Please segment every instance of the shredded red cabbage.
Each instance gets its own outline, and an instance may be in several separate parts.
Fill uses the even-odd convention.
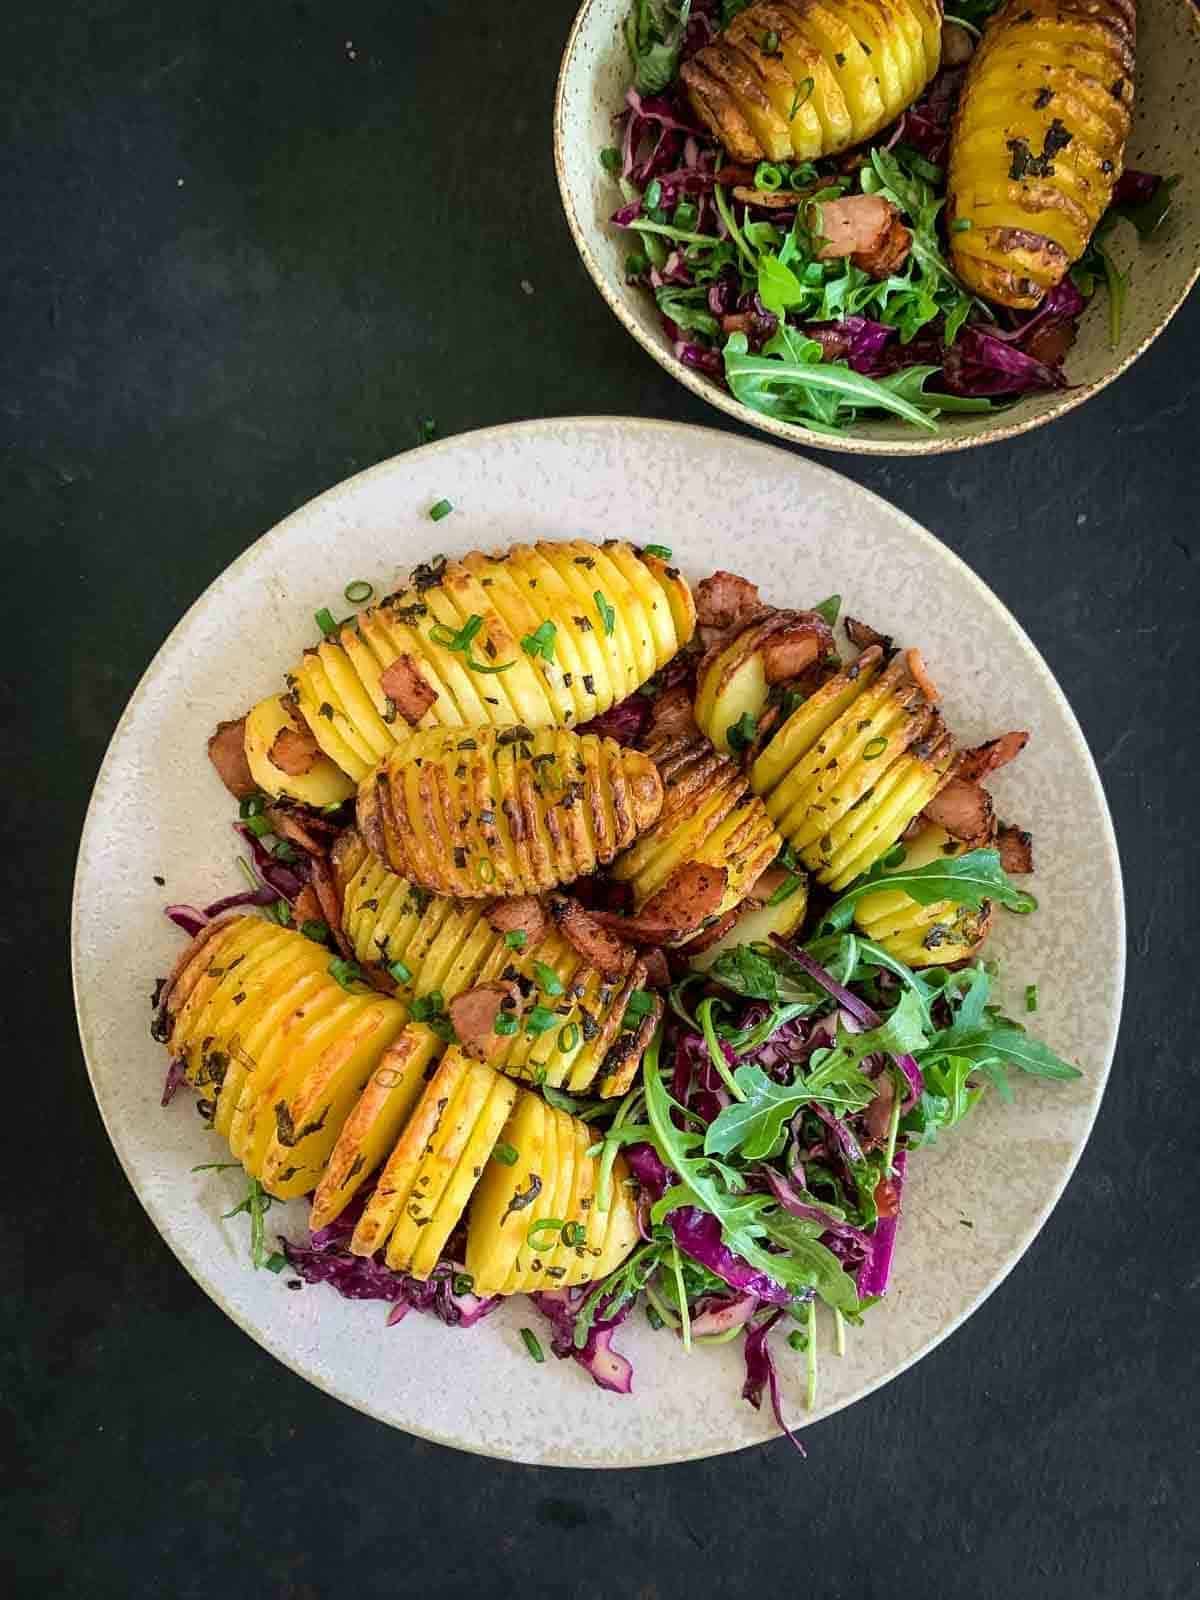
[[[160,1105],[165,1107],[171,1102],[178,1090],[186,1081],[186,1072],[184,1060],[172,1060],[169,1064],[163,1086]]]
[[[943,365],[943,381],[947,392],[970,397],[990,397],[1059,389],[1067,386],[1067,380],[1060,368],[1050,366],[978,325],[970,324],[961,329],[953,345],[947,347]]]
[[[896,1204],[891,1215],[879,1217],[870,1240],[870,1254],[859,1272],[857,1286],[860,1298],[883,1295],[887,1290],[899,1223],[899,1201],[906,1173],[907,1157],[903,1149],[895,1153],[893,1186]]]
[[[858,315],[851,315],[837,322],[811,323],[804,326],[803,333],[822,345],[825,360],[831,362],[845,360],[853,371],[869,376],[878,376],[887,372],[890,365],[884,358],[884,350],[898,336],[895,328]]]
[[[617,1393],[632,1394],[633,1367],[629,1359],[611,1347],[613,1332],[627,1319],[635,1300],[627,1299],[607,1316],[601,1313],[594,1317],[584,1345],[580,1347],[575,1344],[575,1328],[578,1315],[593,1285],[585,1285],[567,1289],[535,1292],[529,1297],[541,1313],[550,1321],[552,1330],[551,1349],[558,1359],[574,1358],[588,1372],[599,1387]]]
[[[577,729],[580,734],[590,733],[602,737],[608,737],[623,745],[632,746],[638,742],[650,721],[652,706],[650,699],[640,692],[635,692]]]
[[[752,1267],[723,1243],[720,1224],[716,1217],[695,1207],[685,1206],[672,1211],[665,1220],[680,1248],[715,1275],[739,1291],[752,1293],[762,1302],[780,1306],[790,1305],[796,1297],[765,1274]]]
[[[803,1446],[784,1420],[775,1365],[767,1343],[769,1333],[782,1315],[782,1311],[776,1311],[763,1322],[748,1328],[744,1341],[743,1352],[747,1372],[741,1395],[757,1409],[761,1408],[762,1389],[767,1386],[774,1415],[781,1430],[803,1457],[806,1453]]]

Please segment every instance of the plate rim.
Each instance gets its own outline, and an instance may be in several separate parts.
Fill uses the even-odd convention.
[[[881,440],[852,435],[826,434],[755,411],[690,368],[648,335],[630,312],[624,298],[611,293],[577,211],[565,171],[565,106],[568,72],[574,61],[578,38],[596,0],[581,0],[561,56],[552,109],[553,156],[560,200],[574,244],[597,291],[624,328],[665,372],[701,399],[742,423],[786,442],[835,453],[881,457],[926,457],[974,449],[1016,438],[1066,416],[1121,377],[1155,343],[1184,304],[1200,277],[1200,253],[1180,293],[1151,331],[1108,372],[1092,383],[1068,386],[1045,411],[979,434],[921,436],[911,439]],[[1200,34],[1200,10],[1192,0],[1183,0],[1198,38]]]
[[[613,414],[524,419],[460,433],[385,458],[313,495],[253,540],[205,586],[159,644],[131,692],[107,744],[90,791],[80,835],[72,881],[69,935],[72,990],[77,1028],[88,1079],[104,1130],[131,1189],[159,1237],[207,1297],[248,1337],[296,1376],[375,1422],[438,1445],[490,1459],[572,1470],[624,1470],[727,1457],[775,1441],[771,1438],[735,1442],[716,1451],[709,1447],[676,1449],[655,1459],[603,1460],[534,1459],[382,1416],[285,1352],[271,1330],[257,1327],[226,1300],[222,1289],[192,1257],[191,1249],[167,1230],[134,1176],[120,1133],[110,1120],[98,1085],[83,989],[84,954],[81,948],[81,892],[85,857],[98,821],[97,801],[124,738],[164,654],[201,606],[207,605],[222,585],[320,503],[334,503],[369,479],[386,476],[399,462],[550,429],[597,429],[614,433],[702,435],[736,448],[760,451],[846,485],[900,521],[917,545],[947,559],[1015,634],[1030,663],[1057,704],[1083,756],[1087,777],[1098,801],[1102,825],[1101,849],[1109,867],[1115,924],[1115,1005],[1106,1027],[1102,1066],[1088,1076],[1095,1084],[1086,1123],[1049,1196],[991,1281],[908,1358],[801,1426],[807,1432],[906,1373],[957,1331],[1010,1275],[1049,1221],[1074,1173],[1092,1135],[1114,1063],[1123,1011],[1127,971],[1127,923],[1124,881],[1114,826],[1099,768],[1069,700],[1035,644],[1008,607],[956,551],[895,504],[824,463],[780,451],[778,445],[704,425]]]

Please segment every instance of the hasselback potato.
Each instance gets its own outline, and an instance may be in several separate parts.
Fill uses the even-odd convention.
[[[648,757],[591,734],[521,726],[418,732],[365,777],[358,791],[358,824],[370,849],[396,871],[424,889],[465,898],[531,894],[595,871],[654,823],[661,811],[663,792],[657,770]]]
[[[946,781],[952,758],[952,741],[926,691],[929,682],[914,651],[901,654],[884,670],[881,648],[874,646],[805,699],[769,738],[750,766],[750,779],[780,833],[819,881],[836,891],[842,889],[883,855]]]
[[[613,863],[612,876],[631,885],[636,914],[689,863],[703,863],[726,871],[723,897],[705,921],[717,921],[737,906],[778,854],[783,843],[761,800],[751,792],[749,781],[731,760],[718,754],[704,734],[686,731],[651,744],[646,752],[654,761],[664,782],[664,805],[659,821]]]
[[[417,890],[370,854],[355,830],[346,830],[335,845],[333,863],[342,903],[342,923],[360,963],[405,1001],[437,996],[447,1005],[477,987],[514,982],[521,993],[520,1015],[539,1007],[553,1015],[553,1025],[537,1030],[522,1026],[517,1032],[488,1040],[488,1061],[507,1075],[576,1092],[624,1093],[632,1080],[646,1042],[647,1028],[622,1029],[630,997],[646,983],[646,965],[630,951],[624,970],[609,979],[587,963],[539,907],[526,919],[534,931],[515,949],[495,910],[483,900],[454,900]]]
[[[1135,0],[1010,0],[990,21],[969,66],[956,114],[950,150],[947,216],[953,267],[965,285],[991,300],[1016,308],[1034,308],[1083,252],[1121,173],[1134,98]]]
[[[986,937],[992,918],[992,902],[984,901],[979,909],[945,900],[922,906],[901,891],[884,889],[863,897],[854,908],[854,921],[858,928],[869,938],[912,967],[944,965],[971,957]],[[905,868],[923,867],[938,858],[964,854],[971,846],[953,838],[943,829],[928,823],[905,847]]]
[[[721,35],[682,65],[680,75],[696,113],[737,161],[814,159],[860,143],[894,120],[920,93],[939,68],[941,43],[941,0],[765,0],[742,11]]]
[[[478,553],[417,567],[407,585],[332,630],[319,646],[307,652],[287,680],[291,703],[322,757],[357,783],[415,728],[495,726],[570,727],[586,722],[640,686],[692,637],[696,615],[687,581],[660,557],[615,539],[598,545],[582,541],[550,541],[512,547],[499,557]],[[296,794],[302,758],[278,767],[268,763],[269,743],[253,770],[265,792]]]
[[[314,1230],[334,1220],[356,1189],[384,1164],[352,1235],[351,1250],[369,1256],[385,1248],[389,1267],[428,1278],[476,1192],[468,1227],[468,1256],[479,1263],[482,1294],[589,1281],[615,1267],[639,1236],[623,1159],[615,1163],[605,1209],[597,1203],[599,1162],[587,1154],[594,1136],[584,1122],[552,1107],[455,1043],[447,1047],[431,1029],[409,1022],[406,1005],[356,984],[349,991],[331,975],[331,953],[300,934],[253,916],[237,914],[204,928],[180,959],[165,989],[156,1031],[201,1097],[201,1107],[251,1174],[278,1199],[315,1190],[311,1220]],[[560,1228],[529,1230],[551,1216]]]

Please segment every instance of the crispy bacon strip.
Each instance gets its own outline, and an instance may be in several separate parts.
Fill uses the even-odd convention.
[[[704,922],[717,911],[727,885],[727,869],[700,862],[689,862],[676,869],[667,882],[633,917],[620,917],[605,913],[594,914],[594,919],[604,927],[640,945],[675,943],[698,931]]]
[[[380,686],[383,692],[396,706],[400,713],[410,725],[415,725],[438,698],[438,693],[422,674],[414,658],[410,654],[402,653],[381,673]]]
[[[818,259],[851,258],[855,265],[877,277],[886,277],[898,268],[906,258],[911,244],[911,234],[901,221],[897,208],[879,195],[859,194],[819,203],[820,218],[818,228],[824,242],[818,252]]]
[[[697,622],[700,627],[723,629],[748,621],[761,607],[758,586],[735,574],[719,569],[699,584],[695,592]]]
[[[653,989],[667,988],[670,984],[671,976],[665,952],[655,946],[644,947],[640,952],[641,959],[646,969],[645,982],[646,987]]]
[[[322,752],[311,730],[289,726],[279,729],[268,751],[268,759],[278,770],[290,776],[302,776],[309,773]]]
[[[880,633],[868,624],[848,615],[844,618],[843,625],[848,638],[861,651],[873,645],[879,646],[886,654],[892,653],[893,641],[891,637]]]
[[[342,908],[341,895],[333,868],[325,856],[315,856],[310,859],[310,883],[320,904],[322,918],[328,924],[341,954],[348,959],[353,959],[354,952],[342,927]]]
[[[310,884],[303,887],[292,906],[293,923],[298,929],[304,922],[324,920],[323,908],[314,887]]]
[[[943,828],[950,834],[974,847],[987,843],[994,836],[995,826],[994,808],[988,792],[978,785],[955,776],[951,778],[926,806],[923,813],[927,820]]]
[[[1034,870],[1032,835],[1011,824],[1005,824],[998,831],[995,840],[1002,866],[1007,874],[1031,874]]]
[[[549,897],[548,906],[553,923],[583,959],[600,973],[606,982],[615,982],[627,972],[636,954],[629,943],[624,942],[612,924],[620,924],[621,918],[607,919],[606,915],[589,912],[571,896],[554,894]]]
[[[680,948],[680,954],[689,959],[709,949],[735,925],[745,910],[749,909],[749,901],[744,901],[719,918],[709,927],[704,929]]]
[[[679,683],[653,699],[651,705],[651,720],[639,743],[640,748],[648,750],[660,743],[697,732],[694,719],[692,695],[686,683]]]
[[[1014,760],[1026,746],[1030,736],[1027,731],[1011,731],[962,753],[956,768],[956,775],[968,781],[978,782]]]
[[[220,722],[207,744],[209,758],[222,782],[233,796],[241,800],[258,793],[258,786],[251,774],[245,752],[245,717],[232,721]]]
[[[549,926],[549,919],[540,899],[532,894],[493,901],[486,909],[485,915],[489,924],[495,931],[505,934],[519,932],[525,935],[524,950],[533,950],[544,938]]]
[[[519,1004],[520,998],[517,986],[511,982],[499,981],[479,985],[452,998],[447,1003],[447,1011],[461,1047],[468,1055],[486,1062],[502,1048],[503,1036],[496,1033],[495,1024],[501,1010],[514,1011]]]
[[[872,277],[881,280],[899,272],[907,258],[912,245],[912,233],[902,222],[898,213],[894,212],[890,220],[888,228],[876,247],[854,252],[851,257],[853,264]]]
[[[763,647],[763,669],[768,686],[796,679],[820,657],[831,644],[831,635],[827,624],[818,617],[814,623],[795,623],[768,638]]]
[[[278,805],[266,807],[265,815],[276,835],[289,841],[310,856],[323,856],[327,854],[331,837],[337,830],[314,819],[303,818],[293,811]]]

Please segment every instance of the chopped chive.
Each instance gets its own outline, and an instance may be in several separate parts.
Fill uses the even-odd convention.
[[[300,858],[299,853],[289,841],[280,839],[272,848],[272,854],[277,860],[287,863],[296,863]]]
[[[593,597],[595,601],[598,613],[602,620],[606,636],[611,636],[614,631],[616,614],[614,608],[610,605],[601,591],[596,590]]]
[[[873,738],[865,745],[862,751],[862,759],[867,760],[872,760],[883,754],[889,742],[885,736],[880,735]]]
[[[565,1054],[569,1053],[574,1050],[579,1041],[580,1031],[578,1025],[574,1022],[570,1022],[560,1029],[557,1040],[559,1050]]]
[[[552,660],[556,639],[557,628],[553,622],[546,620],[532,633],[523,637],[520,642],[523,650],[532,658],[540,657],[546,660]]]
[[[533,964],[533,970],[539,985],[547,996],[556,997],[561,996],[564,992],[564,986],[558,975],[553,968],[542,962],[535,960]]]
[[[950,231],[957,233],[969,231],[973,228],[973,221],[969,218],[957,218],[951,225]]]
[[[800,108],[811,96],[815,87],[815,79],[810,76],[800,81],[797,85],[788,116],[789,121],[794,120]]]
[[[762,36],[761,45],[764,53],[769,56],[774,54],[779,50],[780,37],[777,31],[769,30]]]
[[[658,179],[653,179],[643,193],[643,204],[646,209],[653,210],[659,207],[662,197],[662,185]]]
[[[675,228],[685,231],[693,231],[698,221],[698,207],[690,201],[680,201],[676,208],[672,218],[672,224]]]
[[[521,1328],[520,1333],[526,1349],[533,1360],[539,1364],[544,1363],[545,1357],[541,1346],[535,1334],[528,1328]]]
[[[581,1245],[586,1241],[587,1233],[586,1227],[578,1221],[569,1221],[562,1228],[562,1242],[571,1248]]]
[[[520,950],[524,948],[527,942],[527,935],[524,930],[516,929],[505,933],[504,943],[509,949]]]
[[[813,611],[820,615],[831,627],[835,624],[840,613],[842,598],[841,594],[833,594],[813,607]]]
[[[435,522],[442,520],[452,512],[453,506],[451,501],[443,498],[435,503],[430,509],[429,516]]]
[[[1026,987],[1025,996],[1025,1006],[1027,1012],[1032,1013],[1038,1011],[1038,988],[1037,984],[1031,984]]]
[[[266,801],[262,794],[254,794],[242,800],[239,804],[239,815],[242,820],[248,820],[259,816],[264,812]]]
[[[519,1158],[518,1151],[512,1146],[504,1142],[498,1142],[493,1148],[491,1158],[509,1167],[515,1165]]]
[[[484,618],[477,614],[472,614],[460,630],[454,631],[443,623],[437,622],[429,629],[429,639],[447,649],[464,655],[468,668],[477,672],[496,674],[507,670],[514,665],[512,661],[500,664],[491,664],[477,660],[471,653],[471,645],[484,626]]]
[[[413,1021],[429,1021],[437,1017],[444,1012],[445,1008],[444,996],[440,990],[433,990],[427,994],[414,999],[411,1009],[411,1013]]]
[[[356,604],[364,603],[370,599],[374,592],[373,585],[365,580],[354,580],[345,587],[344,596],[349,603]]]
[[[288,1264],[285,1256],[275,1251],[262,1263],[267,1270],[277,1275],[285,1269]]]
[[[554,1026],[557,1019],[555,1013],[546,1007],[537,1004],[530,1011],[525,1020],[525,1028],[527,1033],[537,1036],[546,1032]]]
[[[562,1219],[554,1218],[543,1218],[531,1223],[527,1231],[527,1242],[534,1250],[543,1251],[553,1249],[558,1242],[562,1231],[566,1225]],[[544,1233],[550,1233],[553,1237],[544,1243],[539,1243],[539,1237]]]
[[[303,922],[299,930],[303,936],[315,943],[324,944],[328,942],[330,930],[327,924],[323,920],[311,919]]]
[[[330,610],[324,607],[314,613],[315,620],[323,634],[327,637],[336,631],[338,626]]]
[[[599,159],[604,170],[614,175],[618,174],[622,167],[622,160],[620,151],[615,147],[606,147],[601,150]]]
[[[511,1012],[499,1011],[493,1024],[493,1032],[500,1036],[508,1036],[515,1035],[518,1030],[518,1022],[516,1016]]]
[[[329,973],[342,988],[349,990],[354,983],[363,981],[363,973],[361,967],[355,962],[338,957],[331,961],[327,969]]]
[[[627,278],[631,279],[640,277],[648,273],[650,266],[649,258],[642,252],[632,252],[625,257],[625,273]]]
[[[643,553],[654,556],[665,561],[670,561],[672,557],[672,548],[664,545],[652,543],[643,546]]]
[[[629,996],[624,1016],[625,1022],[638,1021],[650,1013],[654,1006],[654,996],[649,992],[642,989],[635,989]]]
[[[411,969],[402,961],[398,960],[389,964],[386,969],[390,977],[399,984],[408,983],[412,977]]]
[[[754,185],[755,189],[768,193],[776,192],[783,186],[784,176],[779,166],[768,162],[760,162],[754,171]]]
[[[466,1272],[460,1272],[453,1275],[451,1281],[452,1292],[456,1295],[464,1295],[471,1294],[474,1289],[474,1281],[472,1275]]]
[[[291,907],[287,900],[281,898],[272,906],[267,909],[268,918],[282,927],[290,927],[292,920],[292,912]]]
[[[254,814],[246,817],[246,827],[253,836],[261,839],[272,831],[270,823],[266,817],[261,814]]]

